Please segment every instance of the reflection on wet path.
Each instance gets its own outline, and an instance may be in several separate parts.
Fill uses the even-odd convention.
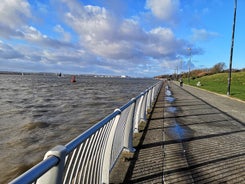
[[[175,98],[170,96],[166,96],[165,99],[168,103],[173,103],[175,100]]]
[[[172,138],[174,140],[181,142],[185,139],[187,138],[191,138],[193,134],[193,131],[185,125],[179,122],[175,121],[174,122],[173,120],[172,125],[171,125],[165,128],[165,132],[167,136]]]
[[[183,139],[191,137],[193,135],[193,131],[182,123],[177,121],[175,117],[178,112],[178,108],[176,107],[174,103],[176,99],[172,96],[173,94],[168,85],[165,88],[165,117],[167,113],[168,114],[167,117],[171,117],[171,121],[169,122],[169,126],[166,127],[165,130],[166,135],[170,137],[175,140],[182,142]]]
[[[176,113],[177,112],[177,108],[172,106],[169,107],[168,106],[166,110],[171,113]]]

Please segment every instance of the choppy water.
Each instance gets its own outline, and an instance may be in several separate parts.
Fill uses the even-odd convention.
[[[158,81],[151,79],[128,79],[106,78],[100,78],[77,76],[77,83],[70,83],[70,76],[58,78],[57,76],[31,75],[17,76],[19,75],[0,75],[0,161],[0,183],[4,183],[14,178],[31,166],[42,160],[46,151],[59,144],[65,144],[103,118],[117,108],[128,102],[132,98],[136,96]]]

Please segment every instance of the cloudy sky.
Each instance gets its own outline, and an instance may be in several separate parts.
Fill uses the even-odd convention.
[[[173,73],[178,67],[178,72],[187,71],[189,61],[191,56],[190,69],[210,67],[219,62],[225,62],[227,67],[229,62],[234,6],[234,0],[28,0],[1,0],[0,7],[0,71],[43,72],[58,72],[74,74],[93,74],[126,75],[137,77],[152,77],[157,75]],[[233,68],[245,68],[245,35],[245,8],[245,0],[238,0],[237,17],[233,63]]]

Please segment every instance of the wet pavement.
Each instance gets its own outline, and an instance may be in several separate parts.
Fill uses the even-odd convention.
[[[245,183],[245,126],[244,128],[245,119],[244,115],[245,109],[245,103],[184,85],[182,88],[172,82],[164,86],[161,91],[148,122],[143,130],[139,144],[135,146],[136,151],[132,159],[120,163],[115,176],[124,176],[119,180],[111,179],[112,183],[194,183]],[[128,167],[123,167],[126,163]]]

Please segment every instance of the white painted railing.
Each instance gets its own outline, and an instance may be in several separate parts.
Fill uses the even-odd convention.
[[[138,131],[139,123],[146,120],[147,111],[152,108],[152,106],[157,96],[162,85],[162,81],[160,81],[120,108],[115,110],[112,114],[109,115],[79,136],[64,146],[56,146],[45,154],[44,160],[26,172],[11,182],[11,184],[25,184],[29,183],[46,184],[58,184],[62,183],[66,184],[85,183],[92,184],[109,183],[109,176],[110,172],[117,161],[122,151],[134,152],[133,143],[133,133]]]

